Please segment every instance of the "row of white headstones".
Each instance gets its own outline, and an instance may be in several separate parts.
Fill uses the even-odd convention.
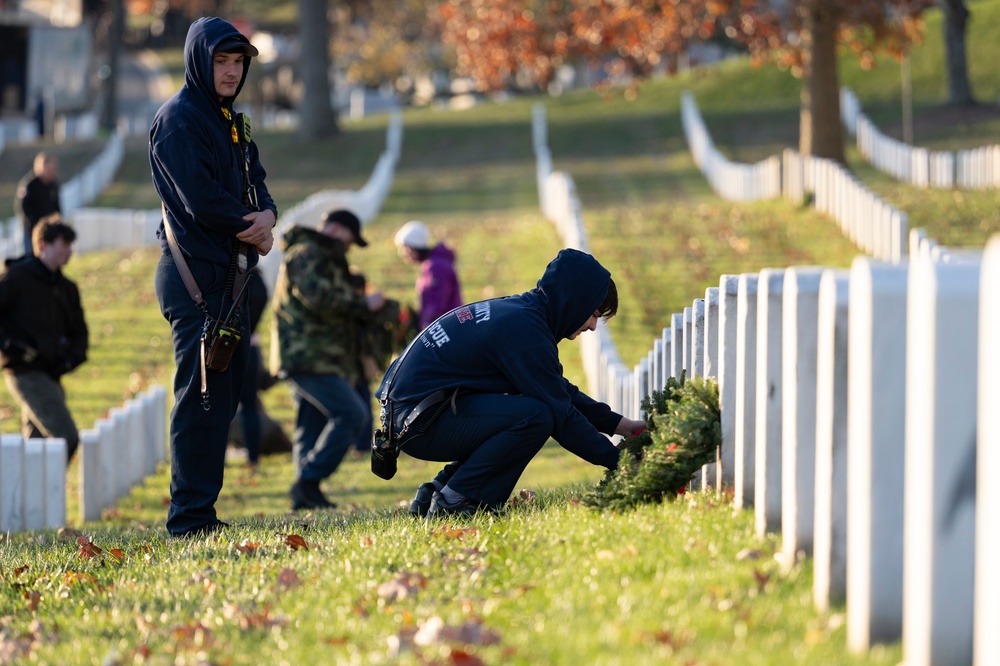
[[[987,482],[986,471],[1000,464],[1000,352],[989,342],[1000,321],[1000,239],[995,239],[984,252],[961,252],[939,247],[916,231],[909,233],[911,258],[894,262],[858,257],[849,270],[816,267],[795,267],[720,277],[720,283],[672,318],[648,354],[633,370],[622,365],[606,328],[581,338],[591,393],[623,413],[638,416],[640,398],[678,374],[713,376],[719,381],[723,438],[718,462],[701,473],[699,483],[733,489],[735,506],[753,510],[758,533],[781,532],[781,560],[791,567],[803,556],[813,555],[815,603],[821,610],[846,599],[848,646],[853,652],[902,638],[906,664],[1000,664],[1000,570],[987,565],[1000,562],[1000,492]],[[556,223],[567,245],[587,250],[581,207],[570,176],[553,170],[545,142],[544,111],[536,108],[534,134],[543,212]]]
[[[112,506],[134,486],[155,472],[156,467],[166,457],[166,390],[160,386],[153,386],[143,393],[110,410],[105,418],[98,419],[93,428],[81,431],[78,452],[79,487],[79,522],[100,519],[104,509]],[[67,466],[66,441],[59,438],[24,438],[18,434],[3,434],[0,438],[0,529],[1,533],[60,528],[67,524],[67,497],[66,488]]]

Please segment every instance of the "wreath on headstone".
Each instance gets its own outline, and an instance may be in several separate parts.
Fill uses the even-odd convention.
[[[654,391],[642,400],[641,407],[648,428],[638,435],[628,438],[622,443],[618,468],[607,471],[601,481],[584,498],[585,503],[599,509],[625,509],[641,504],[674,499],[703,465],[715,461],[717,449],[721,442],[721,430],[718,385],[712,380],[699,377],[686,380],[683,372],[679,379],[671,377],[662,391]]]

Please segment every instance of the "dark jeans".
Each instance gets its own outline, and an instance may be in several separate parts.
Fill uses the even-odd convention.
[[[174,381],[175,403],[170,415],[171,498],[167,519],[167,530],[177,536],[218,521],[214,506],[223,485],[225,456],[230,424],[237,410],[249,354],[249,340],[239,342],[226,372],[207,371],[210,406],[206,411],[202,403],[200,365],[200,340],[205,319],[185,288],[171,256],[163,254],[157,267],[155,289],[162,313],[171,326],[176,366]],[[224,297],[226,269],[188,258],[188,262],[213,317],[217,317],[225,305],[227,312],[232,303]],[[246,321],[246,307],[241,320]]]
[[[411,456],[426,461],[453,462],[437,476],[454,490],[492,508],[500,507],[509,497],[528,463],[536,455],[552,434],[554,425],[552,413],[548,406],[536,399],[517,395],[471,394],[457,398],[457,414],[448,409],[423,433],[418,433],[422,428],[419,417],[412,426],[418,434],[407,435],[400,449]]]
[[[303,374],[289,374],[287,378],[291,387],[296,408],[296,424],[293,454],[297,478],[314,481],[325,479],[335,471],[358,436],[366,414],[371,412],[370,405],[363,404],[351,382],[335,375]]]

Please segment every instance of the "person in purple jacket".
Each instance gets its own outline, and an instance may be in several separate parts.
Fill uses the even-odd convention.
[[[415,220],[406,223],[397,232],[394,239],[400,255],[409,262],[420,265],[420,272],[416,284],[416,289],[419,330],[423,330],[440,316],[463,304],[459,282],[455,269],[456,254],[442,242],[432,246],[429,231],[424,223]]]
[[[564,377],[557,343],[596,329],[598,319],[610,319],[618,309],[618,292],[609,272],[590,254],[565,248],[548,265],[535,290],[458,307],[435,320],[388,369],[377,394],[383,405],[381,433],[389,432],[401,451],[416,459],[448,463],[435,479],[420,486],[409,513],[428,517],[475,513],[482,509],[495,510],[506,502],[526,466],[550,438],[589,463],[615,469],[620,451],[607,436],[616,434],[630,436],[645,426],[644,421],[630,419],[613,411],[610,406],[587,396]]]

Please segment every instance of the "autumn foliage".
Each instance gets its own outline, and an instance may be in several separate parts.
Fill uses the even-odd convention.
[[[647,77],[659,67],[673,72],[678,58],[692,43],[719,41],[748,49],[758,63],[768,59],[802,77],[810,42],[802,36],[818,20],[830,25],[837,42],[857,54],[863,65],[871,65],[878,47],[898,55],[921,36],[921,13],[932,4],[931,0],[892,0],[888,2],[797,0],[777,4],[764,0],[689,0],[685,1],[581,0],[441,0],[434,11],[444,43],[454,50],[458,72],[473,78],[482,90],[501,90],[514,85],[548,87],[560,65],[581,62],[602,66],[609,76]]]

